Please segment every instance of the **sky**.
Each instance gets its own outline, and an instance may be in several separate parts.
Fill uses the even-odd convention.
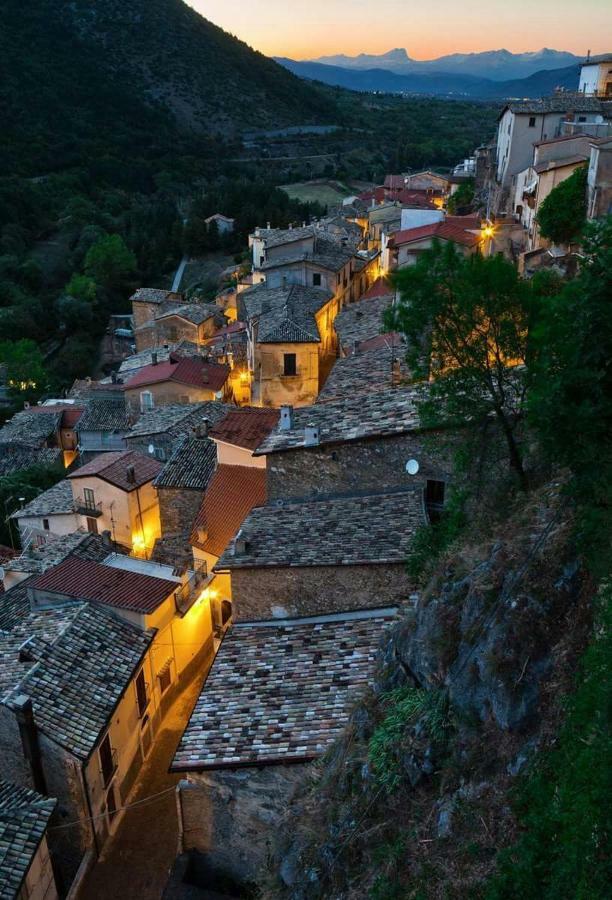
[[[430,0],[424,3],[413,0],[274,0],[186,0],[203,15],[265,54],[305,59],[331,54],[382,53],[396,47],[405,47],[413,59],[429,59],[454,52],[474,52],[504,48],[514,52],[532,51],[545,47],[570,51],[582,56],[590,49],[593,54],[612,51],[612,5],[609,0],[502,0]]]

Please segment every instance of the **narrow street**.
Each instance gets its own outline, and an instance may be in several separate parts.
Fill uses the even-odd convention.
[[[159,900],[177,853],[178,826],[174,791],[168,791],[156,799],[126,811],[117,831],[105,849],[101,858],[86,878],[79,895],[84,900],[116,900],[117,896],[129,900]],[[168,712],[156,737],[153,749],[140,774],[129,800],[130,804],[175,786],[181,777],[176,774],[169,774],[168,769],[178,743],[199,693],[205,673],[201,673],[183,689]]]

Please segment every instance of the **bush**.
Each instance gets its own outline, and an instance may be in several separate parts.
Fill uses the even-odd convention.
[[[566,244],[577,239],[585,224],[586,218],[586,201],[587,171],[586,167],[581,167],[573,172],[571,176],[554,188],[542,204],[537,219],[541,234],[545,238],[557,244]]]

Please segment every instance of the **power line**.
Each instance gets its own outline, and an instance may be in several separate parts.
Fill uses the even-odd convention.
[[[140,799],[131,803],[116,808],[116,813],[136,807],[147,803],[176,790],[176,785],[175,785],[164,790]],[[59,830],[75,826],[87,822],[93,822],[107,817],[107,812],[94,816],[80,818],[76,820],[49,828],[50,831]]]

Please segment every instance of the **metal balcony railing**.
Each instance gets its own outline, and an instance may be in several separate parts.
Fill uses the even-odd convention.
[[[79,497],[74,500],[73,507],[76,512],[83,515],[96,518],[101,516],[103,512],[101,502],[92,502],[83,497]]]
[[[186,582],[179,587],[175,593],[175,608],[180,615],[184,615],[191,607],[199,594],[201,586],[206,580],[208,576],[207,566],[206,562],[203,562],[194,568],[193,573]]]

